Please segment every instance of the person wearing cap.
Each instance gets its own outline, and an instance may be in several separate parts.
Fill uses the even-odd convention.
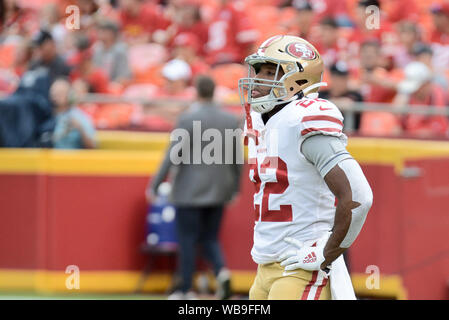
[[[181,112],[186,109],[185,102],[193,100],[195,96],[195,89],[190,85],[192,78],[192,71],[188,63],[180,59],[172,59],[163,65],[161,71],[161,75],[163,79],[163,85],[157,88],[157,89],[153,96],[157,100],[152,104],[151,113],[146,117],[158,123],[162,124],[167,128],[172,128]],[[159,103],[157,99],[162,99],[163,101]]]
[[[98,38],[93,47],[93,55],[92,60],[95,66],[102,68],[108,74],[109,81],[125,84],[131,79],[132,75],[128,59],[128,49],[125,43],[119,41],[119,28],[117,24],[111,21],[105,21],[98,23]]]
[[[319,40],[316,45],[317,50],[319,51],[324,62],[325,66],[329,67],[336,63],[339,60],[343,59],[345,54],[346,48],[346,42],[339,37],[338,30],[338,26],[337,22],[334,18],[330,17],[326,17],[320,21],[319,26]]]
[[[425,106],[423,105],[434,106],[438,108],[443,108],[447,105],[448,101],[447,93],[443,89],[443,88],[434,81],[435,76],[427,65],[421,62],[412,62],[404,69],[405,75],[404,80],[398,84],[398,93],[395,99],[394,104],[398,106],[410,105],[411,106],[416,105]],[[411,114],[405,117],[404,124],[406,132],[423,137],[440,136],[447,136],[448,120],[446,116],[425,116],[417,114]]]
[[[354,102],[363,102],[363,97],[359,92],[355,90],[351,90],[349,86],[349,72],[348,67],[346,63],[342,61],[339,61],[330,67],[330,85],[328,89],[320,90],[320,97],[331,101],[335,104],[339,106],[343,112],[346,108],[350,108]],[[353,130],[358,130],[360,123],[360,112],[355,112],[354,125]]]
[[[47,70],[51,80],[52,81],[57,78],[63,76],[68,76],[70,72],[70,67],[66,63],[62,57],[58,54],[56,45],[49,31],[44,30],[40,30],[33,38],[32,43],[35,49],[35,53],[36,57],[30,64],[29,70],[32,71],[43,68]]]
[[[433,81],[433,75],[431,69],[422,62],[412,62],[406,66],[404,71],[405,75],[404,79],[398,85],[397,89],[398,93],[393,103],[399,107],[408,106],[413,107],[414,105],[425,106],[433,106],[439,108],[445,108],[448,101],[445,93],[440,86],[436,85]],[[440,115],[431,116],[418,114],[409,114],[404,117],[404,128],[406,133],[416,136],[423,137],[447,137],[448,131],[448,116]]]
[[[434,28],[431,34],[430,39],[431,43],[439,43],[443,45],[449,44],[449,1],[446,1],[441,4],[437,3],[431,6],[430,10],[432,14]]]
[[[286,27],[289,29],[285,33],[288,34],[298,36],[305,39],[309,39],[311,30],[316,16],[312,6],[311,2],[306,0],[301,0],[297,1],[293,1],[292,5],[296,10],[294,19],[292,20],[293,24]]]
[[[236,137],[229,139],[225,135],[226,130],[235,130],[240,127],[239,120],[219,107],[214,101],[215,84],[212,78],[205,76],[199,76],[194,83],[198,97],[188,110],[179,117],[176,127],[178,132],[182,131],[189,137],[181,141],[177,139],[172,142],[168,149],[158,172],[149,183],[146,193],[147,198],[150,202],[154,199],[161,184],[168,177],[170,172],[174,174],[170,199],[176,208],[176,225],[179,247],[179,262],[178,266],[182,280],[180,289],[169,296],[169,299],[194,299],[195,295],[192,290],[192,282],[196,259],[195,251],[197,244],[201,245],[205,257],[211,264],[217,280],[217,299],[226,299],[231,296],[230,273],[226,266],[224,257],[219,242],[218,237],[225,205],[235,198],[239,190],[241,167],[237,159],[240,148],[240,139]],[[214,161],[205,160],[204,155],[209,142],[194,140],[197,133],[200,137],[213,130],[218,133],[214,137],[214,142],[219,142],[221,155],[214,149]],[[183,160],[179,162],[173,158],[172,152],[179,154],[179,143],[183,146],[181,150]]]
[[[434,75],[433,80],[434,83],[439,85],[441,88],[445,89],[446,93],[448,93],[449,84],[448,79],[445,74],[436,72],[435,68],[433,64],[433,51],[430,45],[423,43],[419,42],[414,45],[412,49],[412,56],[414,60],[425,64],[429,69],[433,71]]]

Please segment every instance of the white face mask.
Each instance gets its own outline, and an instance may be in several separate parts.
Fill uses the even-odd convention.
[[[274,79],[277,79],[281,67],[281,63],[290,63],[275,59],[269,59],[256,55],[252,55],[245,60],[248,64],[248,77],[239,79],[239,95],[242,106],[243,106],[247,103],[251,105],[252,110],[262,114],[271,111],[276,106],[297,99],[297,94],[287,100],[288,94],[287,90],[284,85],[284,80],[288,77],[300,71],[298,66],[295,64],[290,64],[293,66],[291,70],[286,73],[278,80],[274,80],[255,78],[255,72],[253,66],[259,63],[271,63],[277,65]],[[261,87],[259,86],[270,87],[271,89],[268,95],[256,98],[253,98],[251,93],[255,87]],[[328,85],[321,81],[320,83],[313,84],[303,90],[304,96],[306,96],[308,92],[318,87]],[[277,96],[275,93],[275,88],[277,92]]]

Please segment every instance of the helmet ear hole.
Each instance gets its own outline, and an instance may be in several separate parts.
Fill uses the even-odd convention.
[[[298,80],[294,81],[300,86],[302,86],[307,83],[308,83],[308,80],[304,80],[306,79],[302,80]]]

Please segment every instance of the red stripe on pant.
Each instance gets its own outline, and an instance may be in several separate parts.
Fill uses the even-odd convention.
[[[324,278],[321,285],[318,287],[315,295],[314,300],[319,300],[319,298],[321,294],[322,289],[326,286],[328,279]]]
[[[312,276],[312,278],[309,282],[305,289],[301,298],[301,300],[307,300],[308,296],[312,286],[314,285],[317,279],[318,273],[318,271],[313,271]]]

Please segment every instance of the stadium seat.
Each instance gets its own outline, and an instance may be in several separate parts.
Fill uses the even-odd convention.
[[[233,63],[231,64],[227,64],[219,65],[215,67],[211,70],[211,75],[214,80],[218,86],[223,86],[233,90],[238,89],[238,80],[243,77],[247,77],[247,70],[246,66],[240,65],[242,64]]]
[[[139,107],[133,104],[116,103],[118,104],[105,104],[99,105],[94,115],[94,123],[97,128],[108,129],[113,129],[128,128],[132,124],[133,120],[133,115]]]
[[[158,88],[156,85],[147,83],[134,83],[129,85],[124,89],[122,93],[124,97],[133,98],[138,98],[149,99],[153,98],[158,90]]]
[[[168,57],[167,49],[162,46],[157,44],[152,43],[150,44],[137,45],[129,47],[129,63],[134,76],[134,81],[140,83],[148,83],[161,84],[160,70],[161,66]]]

